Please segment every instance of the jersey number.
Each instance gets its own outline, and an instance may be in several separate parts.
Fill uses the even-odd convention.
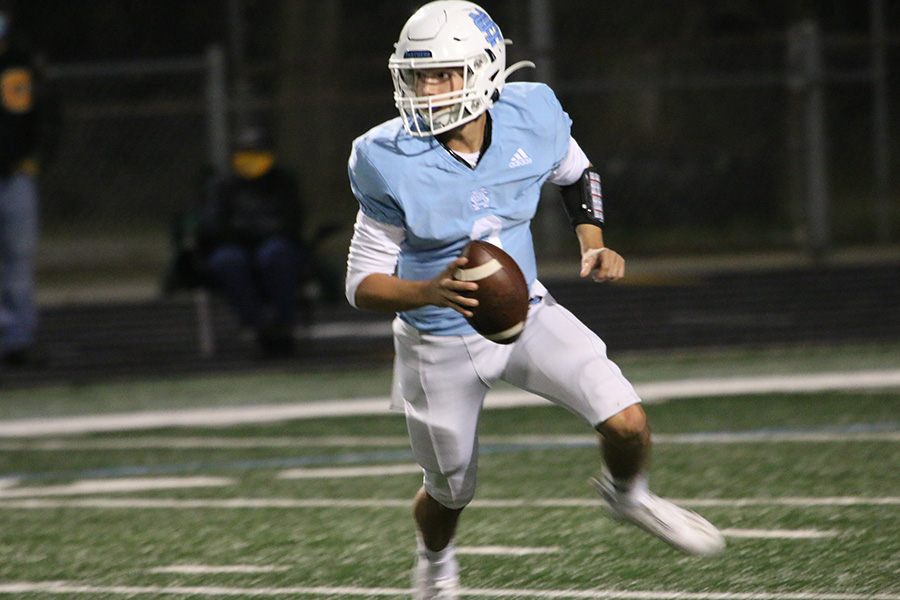
[[[469,237],[473,240],[485,240],[502,249],[502,244],[499,237],[502,226],[501,220],[495,215],[489,215],[476,220],[474,223]]]

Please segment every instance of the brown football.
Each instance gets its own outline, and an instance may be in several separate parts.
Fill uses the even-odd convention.
[[[454,278],[463,281],[474,281],[479,285],[478,290],[465,294],[478,300],[480,305],[472,309],[473,316],[466,319],[476,331],[491,341],[502,344],[509,344],[517,340],[524,328],[529,306],[529,294],[527,284],[521,270],[513,258],[500,248],[486,241],[474,240],[467,243],[460,255],[468,258],[468,263],[454,272]]]

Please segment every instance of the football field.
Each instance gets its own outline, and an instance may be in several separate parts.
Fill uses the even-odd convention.
[[[343,371],[307,373],[270,373],[136,381],[4,391],[0,418],[0,597],[13,599],[106,598],[409,598],[414,535],[410,502],[422,479],[409,454],[402,417],[385,412],[390,379],[387,370]],[[628,357],[619,361],[645,397],[655,439],[651,486],[656,492],[696,510],[723,529],[729,544],[725,554],[711,558],[684,557],[650,536],[609,519],[586,481],[598,472],[597,444],[589,429],[566,412],[504,387],[492,393],[481,421],[480,483],[476,499],[463,515],[458,538],[464,598],[650,599],[900,600],[900,360],[897,345]]]

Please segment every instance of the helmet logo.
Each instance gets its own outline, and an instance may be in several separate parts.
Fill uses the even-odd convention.
[[[498,42],[503,42],[499,28],[489,15],[482,10],[476,8],[475,12],[469,14],[475,25],[484,35],[486,40],[492,47],[497,45]]]
[[[404,54],[404,59],[413,58],[431,58],[433,53],[429,50],[415,50],[413,51],[406,51]]]

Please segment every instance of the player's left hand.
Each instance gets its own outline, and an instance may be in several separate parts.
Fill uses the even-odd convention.
[[[584,252],[582,256],[580,276],[583,278],[589,276],[596,282],[618,281],[624,276],[625,268],[625,261],[623,257],[616,252],[608,248],[592,248]]]

